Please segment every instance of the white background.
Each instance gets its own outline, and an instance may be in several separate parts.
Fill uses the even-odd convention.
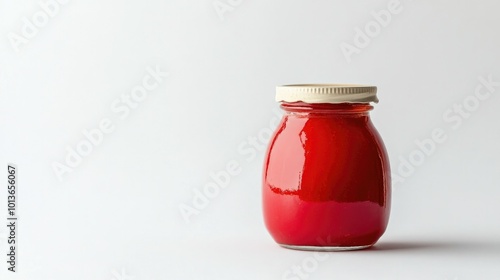
[[[398,11],[385,26],[375,29],[368,43],[347,59],[340,47],[343,43],[355,46],[356,27],[362,30],[375,21],[372,12],[386,11],[390,1],[214,1],[125,1],[69,0],[44,21],[39,1],[0,1],[0,165],[6,182],[8,162],[18,165],[18,273],[7,272],[6,184],[1,184],[0,197],[0,279],[102,279],[106,280],[205,279],[500,279],[500,173],[499,124],[500,86],[486,99],[474,104],[474,92],[482,77],[500,81],[499,1],[400,1]],[[402,182],[394,183],[392,215],[388,229],[374,250],[318,255],[279,248],[267,233],[261,215],[260,186],[263,151],[250,146],[249,138],[266,136],[278,106],[274,101],[274,86],[282,84],[315,82],[360,83],[378,85],[380,102],[376,105],[371,118],[386,142],[394,175],[404,161],[419,153],[416,141],[431,137],[433,129],[442,129],[446,136]],[[74,148],[85,139],[81,131],[95,129],[107,117],[115,128],[60,181],[53,168],[54,161],[64,165],[68,147]],[[212,181],[209,173],[223,170],[234,160],[241,170],[197,215],[190,215],[188,224],[179,211],[180,205],[191,205],[196,192]],[[148,75],[148,67],[169,71],[169,75],[124,119],[110,108]],[[11,42],[12,36],[23,36],[24,17],[40,25],[35,34],[16,45]],[[465,100],[475,106],[466,119],[451,111],[454,121],[443,119],[443,115]],[[292,267],[301,268],[303,275],[293,274]]]

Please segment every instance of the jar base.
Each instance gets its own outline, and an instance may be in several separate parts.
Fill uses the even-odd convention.
[[[289,249],[307,251],[317,251],[328,252],[349,251],[360,250],[368,248],[372,246],[373,246],[373,244],[369,245],[357,246],[308,246],[296,245],[278,244],[282,247]]]

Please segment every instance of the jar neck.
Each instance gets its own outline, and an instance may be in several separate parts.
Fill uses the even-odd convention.
[[[317,103],[291,102],[282,102],[280,107],[288,113],[299,114],[304,114],[335,115],[358,116],[368,116],[370,112],[374,107],[367,103],[340,103],[336,104],[326,103]]]

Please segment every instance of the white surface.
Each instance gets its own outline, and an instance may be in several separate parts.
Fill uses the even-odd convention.
[[[500,243],[500,174],[499,125],[500,86],[466,118],[453,113],[454,105],[471,100],[481,75],[500,82],[499,2],[493,1],[401,1],[398,14],[348,62],[341,49],[342,43],[353,44],[356,28],[364,29],[373,19],[371,12],[387,9],[389,1],[231,1],[235,6],[220,19],[211,1],[69,1],[16,53],[8,38],[10,32],[21,33],[23,19],[42,11],[37,1],[0,1],[0,134],[0,166],[14,161],[19,167],[19,273],[10,273],[1,257],[0,279],[102,279],[127,280],[178,279],[296,279],[286,273],[295,265],[312,264],[313,253],[286,250],[276,246],[263,227],[260,199],[260,182],[263,153],[261,138],[265,138],[276,119],[275,85],[298,83],[354,83],[378,85],[380,101],[371,117],[385,141],[395,175],[409,175],[394,186],[392,214],[388,230],[375,250],[330,254],[307,274],[308,279],[500,279]],[[64,162],[67,145],[73,148],[85,139],[81,130],[96,129],[105,118],[115,127],[61,182],[52,169],[53,161]],[[180,213],[179,205],[190,204],[195,192],[214,180],[209,175],[237,162],[239,173],[187,224]],[[120,95],[128,96],[156,66],[170,74],[126,115],[112,106],[123,106]],[[399,165],[419,148],[415,142],[441,133],[447,136],[410,175],[398,172]],[[5,223],[6,185],[0,189],[1,226]],[[6,241],[0,239],[0,255],[6,256]]]

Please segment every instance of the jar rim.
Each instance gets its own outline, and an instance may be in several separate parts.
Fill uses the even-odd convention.
[[[378,103],[377,92],[377,87],[375,86],[355,84],[289,84],[289,85],[276,86],[276,102],[294,102],[315,103],[373,103]]]

